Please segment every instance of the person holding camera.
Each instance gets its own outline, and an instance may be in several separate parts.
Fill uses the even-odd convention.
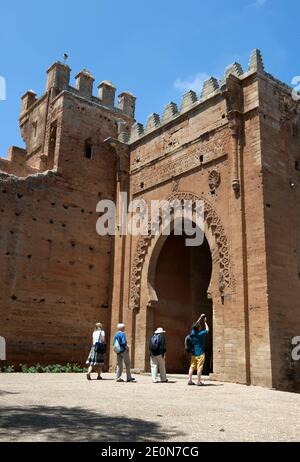
[[[193,377],[194,371],[197,371],[197,386],[204,386],[203,382],[201,381],[203,368],[205,361],[205,352],[204,348],[206,335],[210,332],[207,323],[206,315],[202,314],[198,321],[194,325],[191,333],[189,337],[192,347],[191,352],[192,354],[191,359],[191,363],[189,371],[189,380],[188,385],[196,385],[193,381]]]

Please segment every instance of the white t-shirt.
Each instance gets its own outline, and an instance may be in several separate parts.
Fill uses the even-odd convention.
[[[94,331],[92,336],[93,340],[93,345],[95,345],[95,343],[99,342],[99,338],[100,338],[100,342],[104,342],[105,338],[105,334],[104,330],[96,330],[98,331]]]

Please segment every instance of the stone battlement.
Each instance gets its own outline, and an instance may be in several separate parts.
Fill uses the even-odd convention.
[[[81,70],[75,77],[75,87],[70,85],[71,69],[67,65],[57,61],[47,70],[47,74],[46,93],[50,93],[52,99],[62,92],[67,91],[77,96],[79,96],[91,102],[94,102],[116,113],[120,113],[134,119],[136,98],[132,93],[123,91],[119,94],[117,108],[115,104],[116,87],[110,81],[104,80],[98,86],[98,92],[97,96],[93,96],[94,84],[95,80],[92,74],[86,69]],[[36,94],[33,90],[29,90],[22,96],[22,104],[21,117],[39,101]]]
[[[160,129],[171,121],[179,117],[183,114],[193,109],[199,105],[221,93],[226,87],[227,78],[232,75],[242,80],[255,73],[262,75],[280,85],[282,89],[287,90],[291,93],[292,88],[275,78],[270,74],[265,71],[261,50],[255,49],[250,54],[248,69],[244,71],[240,63],[235,62],[226,67],[223,77],[219,80],[212,76],[204,82],[199,97],[194,90],[190,90],[182,95],[180,110],[175,102],[169,102],[164,108],[162,117],[156,113],[150,114],[148,118],[145,126],[139,122],[135,123],[131,130],[130,143],[134,143],[155,130]]]

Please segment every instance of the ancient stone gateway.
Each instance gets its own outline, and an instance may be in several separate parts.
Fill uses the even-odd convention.
[[[224,370],[224,353],[223,320],[224,301],[234,290],[234,279],[230,265],[228,244],[224,229],[218,217],[211,204],[204,198],[188,192],[177,192],[168,197],[168,201],[178,200],[203,201],[205,205],[205,241],[202,246],[194,248],[185,247],[185,236],[164,235],[140,237],[133,263],[131,278],[130,305],[132,310],[136,310],[135,323],[136,366],[146,371],[149,367],[148,340],[154,330],[161,324],[168,326],[168,360],[169,370],[175,372],[186,372],[188,358],[183,349],[183,341],[190,329],[192,324],[202,312],[206,312],[211,329],[211,335],[214,331],[215,344],[217,352],[215,365],[213,369],[212,338],[208,340],[210,344],[205,371],[210,373],[217,369],[220,377]],[[177,304],[177,318],[175,328],[171,327],[176,315]],[[182,288],[177,287],[182,280]],[[176,298],[181,299],[181,303],[176,302]],[[165,300],[159,300],[165,294]],[[213,324],[216,330],[212,330]]]
[[[70,67],[57,61],[47,70],[46,93],[38,98],[32,90],[22,97],[20,128],[27,149],[11,147],[7,159],[0,159],[0,335],[6,338],[7,363],[25,363],[84,362],[90,346],[91,329],[96,321],[103,322],[110,344],[118,322],[125,322],[134,369],[149,371],[148,340],[154,329],[164,327],[167,332],[169,371],[185,372],[189,364],[182,343],[193,322],[204,311],[212,328],[207,344],[206,372],[219,379],[287,390],[300,390],[300,362],[292,358],[292,340],[300,334],[300,108],[289,87],[265,72],[260,50],[253,50],[247,71],[238,62],[228,66],[221,81],[213,77],[205,81],[200,95],[190,90],[183,96],[180,108],[173,102],[167,104],[161,117],[155,113],[150,115],[145,126],[135,121],[135,96],[128,92],[122,92],[115,107],[115,87],[105,79],[99,86],[98,96],[93,95],[94,77],[85,69],[76,76],[76,88],[70,85]],[[127,200],[143,199],[147,205],[156,200],[203,201],[205,239],[200,247],[186,247],[184,236],[158,234],[141,236],[124,235],[120,230],[121,215],[117,214],[114,236],[98,236],[96,232],[97,204],[102,199],[114,201],[119,206],[120,192],[125,193]],[[106,358],[106,366],[113,368],[116,361],[111,350]],[[125,215],[130,220],[132,211]]]

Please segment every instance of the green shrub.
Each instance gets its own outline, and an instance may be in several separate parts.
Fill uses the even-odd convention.
[[[21,372],[24,373],[38,373],[42,372],[42,366],[40,364],[36,364],[38,365],[28,367],[26,364],[20,364]]]
[[[79,365],[77,364],[73,364],[72,372],[75,373],[87,372],[87,368],[83,368]]]
[[[27,364],[20,364],[21,373],[22,372],[25,374],[59,374],[82,373],[87,371],[86,368],[81,366],[78,364],[73,364],[69,363],[64,365],[58,364],[50,364],[47,366],[42,366],[41,364],[37,364],[33,366],[28,367]]]
[[[16,372],[14,370],[14,366],[3,366],[0,370],[1,372],[6,373],[12,373]]]
[[[22,373],[56,373],[54,374],[61,373],[83,373],[87,371],[87,369],[75,363],[76,364],[67,363],[66,365],[62,365],[58,364],[41,366],[41,364],[37,364],[33,366],[29,366],[26,364],[20,364],[20,369]],[[7,366],[2,368],[2,372],[14,372],[14,366]]]
[[[28,367],[26,364],[20,364],[21,372],[23,373],[27,373]]]

